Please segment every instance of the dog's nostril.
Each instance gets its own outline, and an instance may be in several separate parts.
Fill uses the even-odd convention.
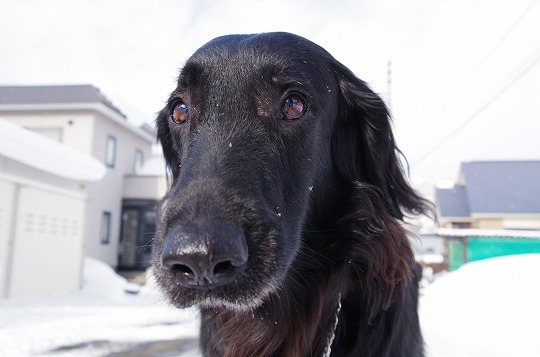
[[[192,269],[187,266],[188,265],[178,264],[174,264],[170,269],[171,272],[176,275],[182,275],[188,277],[195,277],[195,274]]]
[[[216,277],[224,276],[229,275],[234,273],[236,269],[234,265],[233,265],[231,261],[225,261],[217,264],[215,266],[212,273]]]

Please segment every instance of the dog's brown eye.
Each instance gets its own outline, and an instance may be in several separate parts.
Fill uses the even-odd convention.
[[[300,119],[305,113],[307,108],[303,98],[296,94],[292,94],[287,97],[283,103],[282,110],[286,120],[293,120]]]
[[[186,104],[182,102],[179,102],[175,104],[174,105],[171,116],[171,120],[175,123],[180,124],[186,121],[189,117],[189,112],[188,108]]]

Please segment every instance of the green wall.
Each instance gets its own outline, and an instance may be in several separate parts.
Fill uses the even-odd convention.
[[[512,238],[482,237],[471,237],[467,239],[467,261],[471,262],[485,259],[495,257],[519,254],[536,253],[540,253],[540,239]],[[463,244],[460,240],[450,239],[448,242],[448,262],[450,271],[455,270],[464,264]]]
[[[518,254],[533,253],[540,253],[540,239],[510,238],[495,238],[488,237],[484,238],[470,238],[468,242],[468,261],[475,261],[494,257]]]

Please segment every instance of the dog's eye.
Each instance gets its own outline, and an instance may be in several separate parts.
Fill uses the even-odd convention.
[[[303,98],[297,94],[292,94],[287,96],[283,102],[282,111],[286,120],[296,120],[301,118],[305,113],[307,108]]]
[[[186,121],[189,117],[189,112],[188,108],[186,104],[182,102],[177,102],[179,103],[174,104],[171,115],[171,120],[176,123],[180,124]]]

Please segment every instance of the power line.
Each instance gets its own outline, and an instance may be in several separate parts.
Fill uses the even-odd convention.
[[[540,50],[539,53],[535,58],[506,85],[498,91],[460,125],[445,137],[419,158],[412,163],[411,166],[417,165],[430,156],[449,141],[460,132],[490,106],[509,89],[516,83],[528,72],[540,62]]]

